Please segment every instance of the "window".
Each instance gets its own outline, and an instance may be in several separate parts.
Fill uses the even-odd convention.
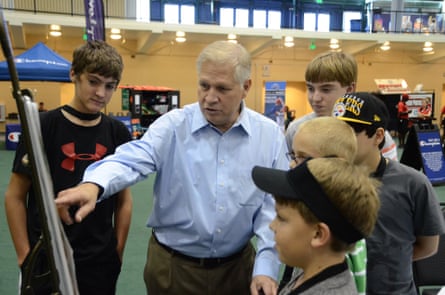
[[[235,10],[236,18],[235,23],[235,27],[247,28],[248,26],[249,17],[249,13],[248,9],[237,9]]]
[[[266,28],[266,10],[254,10],[253,13],[253,27],[256,28]]]
[[[136,5],[136,20],[138,21],[142,21],[149,22],[150,20],[150,0],[137,0]]]
[[[317,25],[317,31],[322,32],[329,32],[330,30],[330,15],[328,14],[318,14]]]
[[[316,14],[314,13],[304,13],[304,17],[303,15],[304,21],[304,25],[303,29],[306,31],[316,31]]]
[[[175,4],[165,4],[164,7],[164,21],[165,23],[174,24],[179,24],[179,5]]]
[[[281,27],[281,12],[279,11],[269,11],[268,14],[268,28],[271,29],[280,29]]]
[[[330,30],[330,16],[329,14],[325,14],[319,13],[320,14],[312,13],[304,13],[303,20],[304,24],[304,30],[306,31],[310,31],[329,32]]]
[[[195,7],[191,5],[164,4],[164,21],[165,23],[174,24],[194,24],[195,22]]]
[[[234,22],[233,19],[234,19],[233,14],[234,9],[232,8],[221,8],[220,11],[220,26],[229,27],[233,27]]]
[[[191,5],[182,5],[180,6],[181,14],[181,24],[195,24],[195,7]]]
[[[346,32],[357,31],[357,28],[351,28],[351,20],[361,20],[362,16],[361,12],[349,11],[344,11],[343,14],[343,32]]]

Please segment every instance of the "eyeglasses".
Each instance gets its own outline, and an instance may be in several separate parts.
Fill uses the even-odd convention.
[[[292,152],[288,152],[287,151],[286,156],[288,160],[289,161],[297,161],[297,157],[293,151]]]
[[[303,162],[311,158],[310,156],[306,156],[296,155],[292,150],[292,152],[285,153],[287,158],[290,162],[294,161],[298,164]]]

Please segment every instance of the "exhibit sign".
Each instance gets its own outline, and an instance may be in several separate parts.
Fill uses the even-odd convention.
[[[284,131],[285,117],[285,113],[284,109],[285,103],[285,97],[286,81],[270,81],[265,83],[265,108],[264,115],[275,121]]]
[[[436,128],[431,130],[416,130],[420,153],[423,165],[424,174],[428,177],[432,184],[440,184],[445,183],[445,161],[441,143],[441,140],[439,130]]]

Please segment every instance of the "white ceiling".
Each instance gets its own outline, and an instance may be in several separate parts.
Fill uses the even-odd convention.
[[[196,56],[205,45],[217,40],[226,39],[228,33],[235,33],[238,37],[238,41],[249,50],[253,57],[280,59],[305,59],[320,52],[329,50],[329,42],[331,38],[339,39],[342,50],[355,55],[359,54],[380,53],[384,56],[379,47],[385,41],[391,41],[391,53],[396,52],[402,54],[413,62],[418,63],[428,63],[445,62],[445,36],[441,34],[429,34],[349,33],[328,32],[330,33],[310,32],[292,29],[273,30],[228,28],[212,25],[174,25],[154,22],[144,23],[128,20],[106,19],[105,25],[109,34],[109,28],[121,28],[123,39],[119,41],[110,41],[134,55],[191,55]],[[27,42],[30,36],[43,40],[48,37],[49,24],[61,24],[63,34],[60,38],[61,42],[79,40],[83,34],[85,23],[85,17],[48,14],[36,14],[14,11],[4,11],[4,17],[8,23],[14,49],[26,49],[34,45]],[[176,30],[185,31],[187,41],[181,45],[174,42]],[[295,44],[294,48],[287,48],[283,46],[283,40],[285,36],[294,36]],[[422,48],[425,41],[432,41],[435,52],[427,54],[422,52]],[[316,50],[310,50],[309,46],[313,41],[316,46]]]

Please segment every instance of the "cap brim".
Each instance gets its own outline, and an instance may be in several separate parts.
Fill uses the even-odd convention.
[[[295,198],[295,192],[288,181],[287,173],[288,171],[281,170],[270,168],[255,166],[252,171],[252,177],[255,184],[259,188],[264,191],[276,196]]]
[[[357,119],[347,117],[337,116],[338,119],[349,122],[363,124],[368,125],[372,125],[372,123],[370,122],[365,121]]]

